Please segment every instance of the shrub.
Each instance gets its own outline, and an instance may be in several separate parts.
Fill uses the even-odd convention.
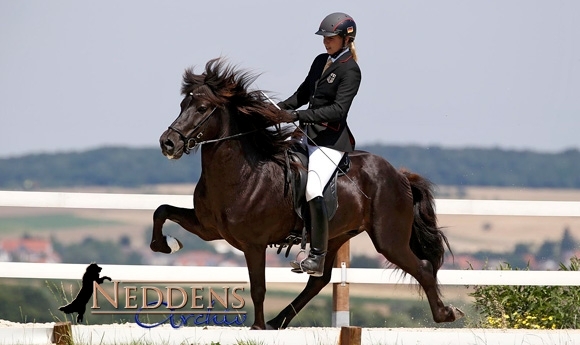
[[[578,329],[580,324],[578,317],[580,313],[580,286],[475,286],[475,290],[470,295],[475,298],[474,304],[476,309],[483,317],[479,322],[479,327],[488,328],[555,329]],[[568,267],[561,263],[559,271],[578,271],[580,267],[580,259],[573,256]],[[512,270],[509,264],[500,265],[499,270]]]

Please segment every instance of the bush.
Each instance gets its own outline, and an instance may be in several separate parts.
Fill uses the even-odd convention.
[[[54,321],[51,313],[55,310],[57,306],[46,289],[42,289],[38,284],[33,284],[29,282],[25,285],[9,280],[4,280],[0,286],[0,306],[0,319],[15,322],[27,323],[28,322],[50,322]]]
[[[578,329],[580,324],[578,317],[580,313],[580,286],[476,286],[474,292],[470,294],[475,300],[475,308],[483,317],[479,322],[479,327],[487,328],[542,329]],[[580,267],[580,258],[573,257],[568,267],[561,263],[559,271],[578,271]],[[500,265],[499,270],[512,270],[509,264]]]

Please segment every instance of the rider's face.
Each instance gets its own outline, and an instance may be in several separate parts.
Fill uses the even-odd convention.
[[[324,36],[323,39],[323,43],[328,54],[332,55],[333,54],[337,52],[342,48],[343,40],[341,36],[337,35],[333,36]]]

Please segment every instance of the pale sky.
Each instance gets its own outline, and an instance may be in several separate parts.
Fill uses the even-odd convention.
[[[148,0],[90,1],[0,0],[0,158],[43,152],[71,152],[106,146],[157,147],[159,136],[179,113],[181,75],[186,67],[197,66],[198,73],[209,59],[223,56],[239,67],[262,74],[253,87],[268,90],[273,98],[282,99],[292,94],[304,78],[314,57],[323,51],[322,38],[313,34],[326,14],[338,11],[349,13],[358,24],[357,47],[363,78],[361,87],[349,114],[349,122],[359,145],[378,143],[401,145],[416,144],[424,146],[526,149],[542,152],[557,152],[580,145],[580,1],[531,0],[441,1],[279,1],[257,0],[235,1],[154,1]]]

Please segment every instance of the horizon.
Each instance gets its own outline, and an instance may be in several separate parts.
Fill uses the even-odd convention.
[[[477,150],[488,151],[497,150],[506,152],[527,153],[555,155],[562,154],[568,152],[580,152],[579,148],[571,148],[554,151],[545,151],[529,149],[514,149],[498,147],[488,147],[466,146],[459,147],[438,145],[404,144],[374,143],[357,145],[357,150],[368,151],[369,148],[376,147],[418,148],[428,150],[434,148],[445,150]],[[5,160],[16,159],[40,155],[56,155],[79,154],[106,149],[151,150],[158,150],[161,155],[160,149],[156,146],[152,146],[140,145],[142,146],[128,145],[105,144],[98,146],[90,147],[79,149],[48,151],[30,152],[12,155],[0,156],[0,160]],[[198,156],[201,157],[201,152],[188,155],[194,157]]]

